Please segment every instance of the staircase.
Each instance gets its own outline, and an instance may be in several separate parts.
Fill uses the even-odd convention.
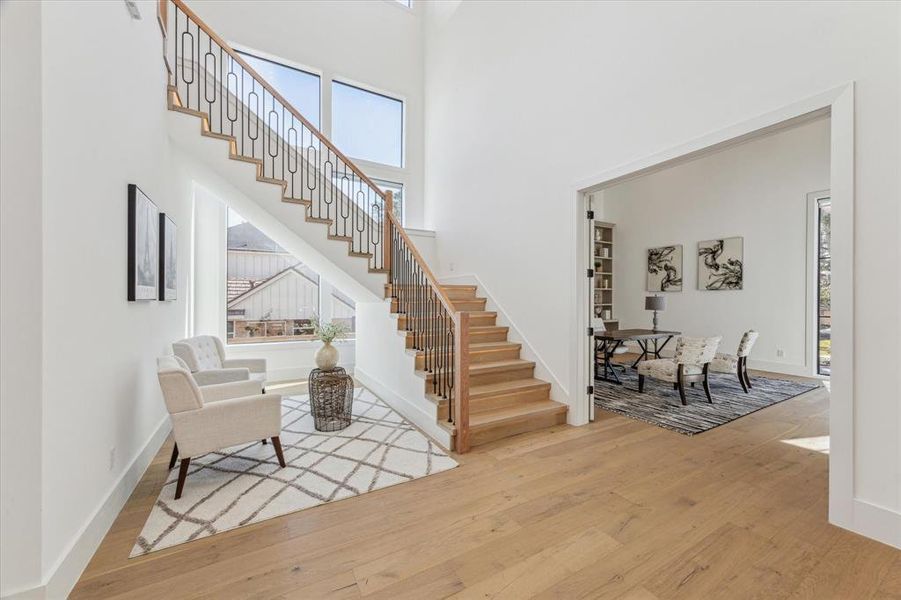
[[[550,399],[551,383],[534,378],[535,362],[520,359],[521,344],[508,341],[509,327],[497,326],[497,312],[486,310],[487,299],[477,296],[477,285],[440,285],[456,310],[469,318],[468,368],[469,384],[469,442],[473,446],[566,422],[567,406]],[[449,411],[447,399],[428,392],[429,386],[436,374],[425,372],[425,352],[412,350],[415,356],[417,373],[425,380],[427,397],[438,406],[439,423],[453,433],[453,424],[448,421]],[[398,329],[405,330],[406,316],[398,315]],[[407,333],[407,337],[412,345],[412,334]]]
[[[256,178],[245,177],[235,186],[253,198],[261,197],[257,182],[278,191],[278,199],[266,210],[319,250],[364,287],[372,291],[376,278],[383,277],[384,292],[413,361],[413,368],[423,381],[423,402],[433,403],[438,424],[448,433],[456,451],[465,452],[475,445],[566,422],[567,406],[550,399],[550,383],[534,378],[535,363],[520,358],[521,345],[508,341],[508,327],[497,326],[497,313],[486,310],[487,298],[477,297],[477,286],[440,284],[394,215],[392,194],[381,190],[238,55],[181,0],[159,0],[158,16],[164,39],[164,58],[169,75],[168,106],[173,112],[199,119],[201,137],[227,146],[227,158],[252,167]],[[210,158],[213,169],[225,174],[225,156]],[[346,243],[346,255],[336,251],[336,241]],[[225,177],[239,178],[231,171]]]

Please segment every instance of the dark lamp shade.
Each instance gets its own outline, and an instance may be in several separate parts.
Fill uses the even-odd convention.
[[[663,311],[666,309],[666,296],[646,296],[645,307],[646,310]]]

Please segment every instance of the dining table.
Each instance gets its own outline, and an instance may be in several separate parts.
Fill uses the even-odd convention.
[[[639,345],[641,352],[637,359],[631,364],[631,368],[635,368],[641,361],[651,359],[660,359],[660,353],[673,337],[680,335],[681,331],[645,329],[617,329],[619,330],[598,331],[594,332],[595,379],[619,385],[622,383],[616,372],[616,367],[625,368],[625,365],[617,365],[612,362],[612,358],[617,349],[627,342],[634,341]]]

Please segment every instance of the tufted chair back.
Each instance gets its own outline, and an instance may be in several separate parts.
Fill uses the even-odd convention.
[[[702,365],[709,363],[714,357],[717,349],[722,338],[720,335],[715,337],[697,338],[681,337],[676,348],[674,359],[677,364]]]
[[[747,357],[750,353],[759,335],[758,331],[750,330],[743,335],[738,348],[737,355],[739,357]]]
[[[184,362],[191,372],[195,372],[212,369],[221,369],[224,358],[224,349],[218,336],[202,335],[184,339],[173,344],[173,350],[176,356]]]
[[[158,377],[168,411],[173,414],[202,408],[203,404],[201,392],[190,372],[179,358],[172,356],[158,357]]]

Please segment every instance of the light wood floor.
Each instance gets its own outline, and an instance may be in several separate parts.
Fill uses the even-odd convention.
[[[482,446],[459,459],[461,468],[375,492],[310,509],[129,560],[130,550],[164,481],[171,442],[163,446],[77,585],[72,598],[416,598],[616,598],[634,600],[682,598],[701,599],[789,598],[830,599],[901,598],[901,552],[827,524],[827,455],[783,442],[828,434],[828,393],[821,388],[692,438],[600,410],[596,423],[578,428],[560,426]]]

